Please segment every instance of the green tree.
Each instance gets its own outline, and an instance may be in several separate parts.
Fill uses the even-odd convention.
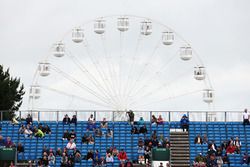
[[[8,68],[5,72],[2,65],[0,65],[0,111],[10,111],[8,112],[4,112],[3,117],[3,119],[12,119],[15,115],[15,111],[18,111],[19,108],[22,104],[23,95],[25,94],[23,84],[20,84],[20,78],[15,77],[11,77],[9,73],[9,69]]]

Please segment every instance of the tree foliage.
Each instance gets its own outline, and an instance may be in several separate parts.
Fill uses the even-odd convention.
[[[23,84],[20,83],[20,78],[15,77],[11,77],[9,73],[9,69],[8,68],[5,72],[2,65],[0,65],[0,110],[9,111],[9,112],[3,114],[4,119],[12,119],[16,110],[17,112],[19,108],[22,104],[23,95],[25,94]]]

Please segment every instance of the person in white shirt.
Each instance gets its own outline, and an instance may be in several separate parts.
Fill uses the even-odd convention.
[[[25,127],[24,133],[23,133],[25,137],[25,138],[29,138],[30,137],[31,138],[33,133],[29,128],[29,127],[28,125],[26,129]]]
[[[245,125],[249,125],[249,115],[247,109],[245,109],[243,115],[243,123],[244,127]]]
[[[113,162],[114,160],[113,156],[109,153],[106,155],[106,162],[108,163],[109,162]]]
[[[76,144],[75,144],[73,139],[71,139],[66,146],[67,149],[72,150],[76,148]]]

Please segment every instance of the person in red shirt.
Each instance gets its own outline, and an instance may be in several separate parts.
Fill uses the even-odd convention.
[[[235,146],[232,144],[231,144],[227,147],[226,152],[228,154],[234,154],[235,150]]]
[[[127,156],[125,151],[122,149],[120,153],[118,154],[118,158],[121,162],[125,162],[127,160]]]
[[[157,125],[163,125],[164,123],[163,119],[161,115],[160,114],[157,120]]]

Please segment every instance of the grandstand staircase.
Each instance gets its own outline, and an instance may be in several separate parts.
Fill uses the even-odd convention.
[[[190,158],[189,141],[189,137],[188,132],[171,132],[170,134],[170,138],[171,148],[170,146],[171,154],[171,167],[189,167],[190,165]]]

